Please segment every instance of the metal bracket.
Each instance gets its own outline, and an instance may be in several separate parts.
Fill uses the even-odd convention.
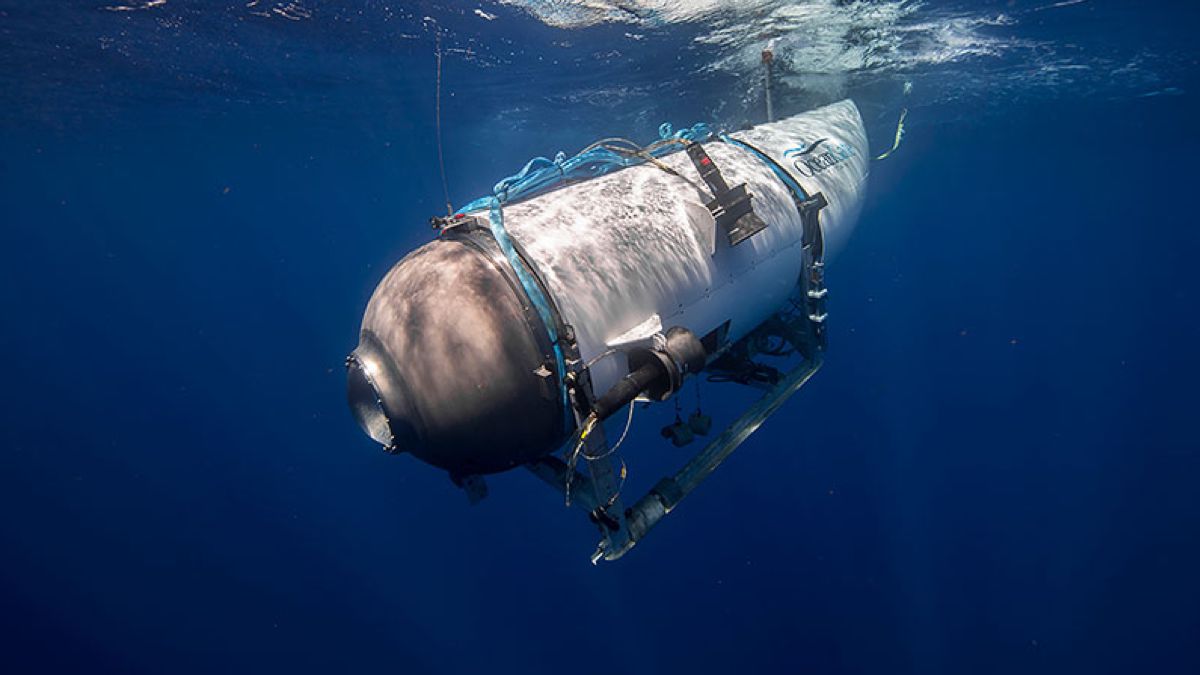
[[[601,540],[591,558],[593,565],[602,558],[609,559],[611,552],[624,550],[631,546],[629,539],[630,534],[625,519],[625,510],[620,498],[620,481],[618,477],[617,456],[611,453],[602,426],[598,425],[586,440],[583,452],[590,476],[595,505],[589,512],[589,518],[600,528]]]
[[[713,199],[705,204],[719,227],[725,230],[731,247],[739,244],[767,227],[766,223],[754,212],[751,203],[752,195],[747,192],[745,183],[730,188],[708,154],[699,143],[687,143],[686,150],[695,167],[713,195]]]
[[[798,203],[797,207],[801,215],[803,227],[803,262],[800,287],[810,329],[813,335],[816,348],[822,350],[826,347],[826,332],[825,321],[827,317],[826,302],[828,291],[824,281],[824,240],[819,218],[821,210],[829,204],[823,193],[819,192],[811,197]]]
[[[458,213],[453,215],[443,216],[434,216],[430,218],[430,224],[433,229],[438,230],[439,236],[448,232],[456,230],[464,233],[480,229],[487,229],[487,226],[483,219],[477,216]]]
[[[620,498],[620,480],[614,454],[609,454],[607,441],[602,427],[598,425],[587,437],[581,455],[587,467],[587,476],[571,467],[568,463],[553,455],[540,458],[525,465],[532,473],[568,496],[569,504],[583,509],[601,532],[601,540],[591,558],[594,565],[601,559],[613,559],[612,552],[628,550],[632,545],[629,541],[630,530],[626,521],[625,509]]]

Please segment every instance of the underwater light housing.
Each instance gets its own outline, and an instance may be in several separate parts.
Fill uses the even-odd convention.
[[[869,154],[861,117],[852,101],[843,102],[728,135],[715,135],[700,124],[642,148],[628,141],[606,141],[569,159],[537,160],[497,187],[497,192],[436,221],[438,237],[397,262],[374,290],[362,322],[359,345],[347,359],[349,406],[362,429],[390,453],[406,453],[448,472],[477,499],[482,492],[482,476],[523,466],[557,487],[600,528],[602,539],[593,560],[620,558],[820,367],[825,341],[825,259],[846,241],[860,210]],[[712,378],[760,387],[765,396],[700,451],[679,473],[665,479],[629,509],[622,505],[618,461],[605,439],[602,421],[635,400],[668,401],[687,379],[703,372]],[[757,362],[757,354],[796,354],[802,363],[784,374]]]

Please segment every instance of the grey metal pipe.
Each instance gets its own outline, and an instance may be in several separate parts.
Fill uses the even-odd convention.
[[[765,71],[765,88],[766,110],[767,123],[774,121],[772,94],[772,76],[773,54],[773,46],[774,42],[773,39],[762,53],[762,61]]]

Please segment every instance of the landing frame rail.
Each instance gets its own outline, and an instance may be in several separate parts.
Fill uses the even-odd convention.
[[[736,420],[695,455],[673,475],[662,479],[630,508],[613,516],[613,523],[597,522],[597,512],[613,511],[601,508],[611,500],[613,487],[610,476],[616,469],[613,455],[589,461],[591,477],[569,467],[566,462],[556,456],[543,457],[527,465],[529,470],[548,484],[563,492],[567,491],[567,475],[571,476],[569,489],[573,506],[583,509],[602,531],[603,536],[591,561],[619,559],[639,542],[668,514],[709,476],[774,413],[819,370],[823,361],[818,351],[816,358],[806,361],[786,374]],[[603,462],[609,463],[608,470],[595,466]]]

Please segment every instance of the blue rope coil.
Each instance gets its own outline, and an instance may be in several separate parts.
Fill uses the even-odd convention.
[[[499,199],[502,205],[524,200],[558,186],[563,183],[589,179],[605,175],[619,169],[642,164],[645,160],[638,157],[625,155],[603,146],[587,149],[569,158],[562,152],[557,153],[554,158],[536,157],[527,162],[519,172],[500,181],[494,187],[492,195],[479,198],[462,207],[458,212],[465,213],[488,208],[492,199]],[[684,140],[698,142],[710,139],[713,135],[710,126],[702,122],[675,132],[669,123],[659,126],[660,140]],[[677,146],[669,144],[647,151],[651,156],[660,157],[678,150]]]

